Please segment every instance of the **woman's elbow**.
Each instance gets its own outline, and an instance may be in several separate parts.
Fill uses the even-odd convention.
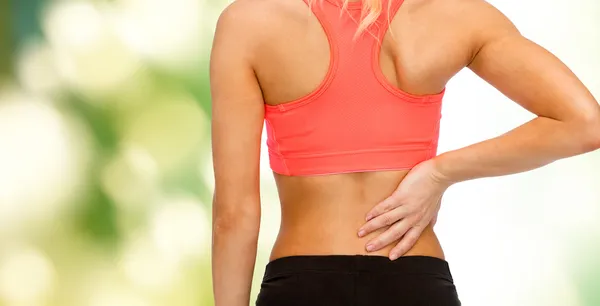
[[[213,203],[213,227],[215,232],[253,232],[258,231],[260,224],[260,203],[235,203],[239,205],[225,205],[222,203]]]
[[[228,215],[224,216],[222,215],[220,216],[216,216],[213,220],[213,228],[215,232],[243,232],[248,233],[258,231],[260,224],[260,216],[238,215]]]
[[[594,150],[600,149],[600,110],[588,115],[584,120],[584,124],[582,128],[582,135],[585,135],[582,138],[582,144],[585,152],[596,151]]]

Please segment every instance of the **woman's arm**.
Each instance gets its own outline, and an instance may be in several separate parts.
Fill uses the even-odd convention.
[[[459,149],[447,152],[422,163],[410,171],[393,194],[373,208],[367,215],[367,223],[358,231],[361,236],[387,225],[391,225],[389,229],[366,244],[374,247],[370,250],[378,250],[400,238],[400,242],[390,252],[391,260],[402,255],[410,249],[437,213],[442,195],[451,184],[471,179],[511,174],[531,170],[560,159],[591,151],[600,148],[600,106],[591,94],[574,74],[558,59],[548,51],[522,36],[512,23],[499,11],[484,1],[465,1],[469,3],[462,15],[469,19],[469,29],[476,29],[472,36],[474,55],[468,67],[512,100],[538,116],[534,119],[500,136]]]
[[[560,60],[543,48],[523,37],[506,17],[495,10],[490,10],[491,20],[475,37],[480,47],[469,66],[469,68],[508,97],[538,117],[498,137],[457,150],[444,153],[434,159],[436,166],[442,177],[453,183],[475,178],[504,175],[531,170],[559,159],[591,151],[600,148],[600,107],[592,95],[579,80]]]
[[[251,284],[254,268],[260,221],[259,170],[260,143],[264,116],[264,106],[261,92],[253,71],[249,63],[254,42],[244,21],[243,8],[234,3],[224,11],[218,22],[211,55],[210,70],[210,77],[212,100],[212,148],[215,182],[213,205],[212,265],[213,289],[216,306],[249,306]]]

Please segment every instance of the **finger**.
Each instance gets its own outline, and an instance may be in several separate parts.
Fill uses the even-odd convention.
[[[395,191],[394,193],[373,207],[366,215],[366,221],[368,221],[373,218],[393,209],[401,205],[401,202],[397,193]]]
[[[392,210],[384,213],[372,219],[365,224],[359,229],[358,234],[359,237],[362,237],[374,231],[383,227],[392,225],[409,214],[408,207],[400,206]]]
[[[365,249],[369,252],[376,251],[390,244],[404,235],[413,225],[408,219],[405,218],[395,223],[387,230],[368,242]]]
[[[424,228],[420,226],[416,226],[411,228],[410,228],[402,238],[400,242],[391,250],[389,256],[390,260],[394,260],[405,254],[407,252],[412,248],[419,238]]]

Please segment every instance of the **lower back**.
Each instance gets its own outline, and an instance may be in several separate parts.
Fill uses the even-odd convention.
[[[274,173],[278,189],[282,212],[281,227],[270,257],[270,261],[281,257],[296,255],[358,254],[388,256],[391,249],[397,244],[398,240],[382,249],[374,252],[365,251],[366,243],[387,229],[387,226],[361,238],[357,234],[358,230],[365,222],[365,216],[370,209],[393,193],[408,171],[400,170],[398,171],[386,171],[351,173],[319,176],[285,176]],[[404,255],[425,255],[444,259],[444,255],[438,240],[431,226],[428,226],[412,249]]]

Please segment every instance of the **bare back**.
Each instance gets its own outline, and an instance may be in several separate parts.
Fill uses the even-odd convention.
[[[274,174],[282,207],[282,222],[279,235],[271,254],[270,260],[284,256],[304,254],[366,254],[365,243],[386,229],[382,229],[361,238],[357,237],[357,230],[365,221],[365,215],[373,206],[387,197],[395,190],[407,172],[407,170],[354,173],[307,177]],[[469,22],[465,20],[456,4],[470,1],[406,0],[393,18],[380,50],[380,68],[388,82],[406,92],[417,95],[435,94],[443,90],[449,79],[468,64],[475,53],[469,30]],[[330,63],[330,45],[321,25],[302,0],[255,0],[255,9],[264,11],[265,18],[257,27],[257,43],[251,61],[265,101],[268,105],[277,105],[303,97],[319,86],[326,74]],[[425,255],[443,258],[443,252],[430,225],[416,244],[406,255]],[[385,248],[368,254],[387,256],[393,244]]]

